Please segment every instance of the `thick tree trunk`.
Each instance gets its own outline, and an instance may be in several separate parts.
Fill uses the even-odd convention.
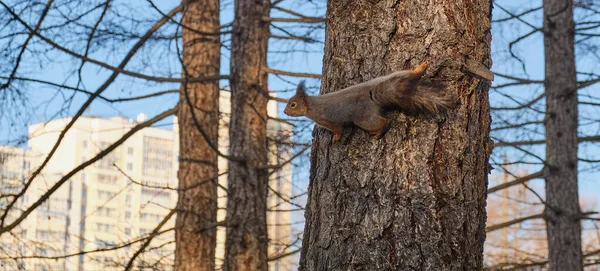
[[[236,0],[232,39],[231,64],[231,89],[230,154],[242,161],[229,161],[228,179],[226,247],[224,269],[229,271],[244,270],[267,270],[267,252],[268,244],[266,220],[266,206],[268,175],[266,168],[268,155],[266,135],[267,109],[267,97],[261,92],[267,90],[266,60],[269,24],[261,19],[269,15],[270,5],[269,0]]]
[[[578,146],[577,136],[578,118],[578,108],[577,85],[574,49],[574,26],[572,4],[572,0],[544,0],[544,38],[545,60],[546,119],[545,123],[546,133],[546,162],[547,166],[544,171],[544,177],[546,181],[546,202],[545,215],[547,230],[550,270],[583,270],[581,243],[580,209],[578,195],[578,160],[577,156]]]
[[[367,6],[364,1],[340,0],[328,2],[325,51],[321,93],[327,93],[401,69],[412,68],[425,61],[431,64],[423,80],[440,80],[447,84],[446,93],[457,97],[460,101],[458,108],[450,110],[444,122],[417,117],[394,116],[390,130],[379,141],[360,129],[345,129],[341,143],[330,144],[331,133],[318,127],[314,132],[306,222],[300,265],[302,270],[481,270],[485,235],[485,207],[488,164],[491,143],[489,138],[490,122],[488,94],[489,82],[481,80],[466,71],[464,64],[469,57],[472,62],[490,66],[490,27],[491,1],[370,1]]]
[[[219,109],[218,105],[219,89],[219,81],[192,83],[183,84],[178,113],[180,145],[179,152],[179,169],[178,174],[180,191],[177,207],[175,269],[192,271],[215,270],[216,229],[214,225],[216,221],[217,207],[217,155],[195,124],[199,124],[211,143],[216,144],[218,137],[218,123]],[[183,0],[187,2],[182,21],[186,27],[182,28],[183,40],[183,63],[189,77],[215,76],[219,74],[220,64],[220,36],[216,34],[205,35],[200,33],[218,33],[220,28],[219,14],[220,0],[199,0],[193,1]]]

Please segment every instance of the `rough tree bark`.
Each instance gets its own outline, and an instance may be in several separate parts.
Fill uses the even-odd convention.
[[[544,171],[544,177],[546,181],[546,206],[544,214],[546,219],[550,270],[583,270],[581,243],[580,209],[578,195],[577,153],[578,149],[578,107],[577,84],[574,49],[574,37],[575,27],[571,0],[543,0],[544,14],[545,84],[546,97],[546,167]]]
[[[423,80],[440,80],[447,84],[446,92],[460,99],[459,107],[449,111],[445,121],[439,122],[419,117],[395,116],[387,133],[379,141],[358,128],[346,129],[340,143],[330,144],[332,133],[317,127],[314,132],[306,222],[300,264],[302,270],[481,270],[485,235],[485,208],[488,162],[492,144],[489,138],[490,124],[488,93],[489,83],[466,71],[466,61],[490,67],[490,31],[491,1],[367,1],[340,0],[328,2],[324,64],[321,93],[328,93],[400,69],[407,69],[426,61],[431,64]]]
[[[177,206],[175,266],[175,270],[215,270],[216,229],[214,225],[217,215],[217,154],[209,144],[216,144],[218,137],[218,125],[219,109],[218,105],[219,89],[219,81],[183,84],[178,113],[180,145],[179,150],[179,168],[178,175],[180,192]],[[219,0],[198,0],[192,1],[184,0],[185,8],[182,21],[186,27],[182,28],[184,76],[197,77],[218,75],[220,67],[220,35],[200,33],[218,33],[220,29],[219,11],[220,5]],[[202,132],[197,128],[196,124],[200,125]],[[203,136],[202,131],[207,137]]]
[[[268,174],[266,169],[268,153],[266,135],[267,109],[267,97],[261,92],[267,90],[267,74],[265,73],[269,24],[262,21],[262,17],[268,17],[270,8],[270,0],[236,0],[231,49],[231,89],[230,154],[238,159],[229,162],[228,179],[226,248],[224,270],[267,270],[267,252],[268,244],[266,220],[266,205]]]

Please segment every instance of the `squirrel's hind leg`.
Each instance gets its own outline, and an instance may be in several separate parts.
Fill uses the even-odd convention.
[[[356,125],[365,130],[369,131],[370,134],[375,136],[378,140],[381,138],[383,134],[388,121],[385,117],[377,115],[372,116],[372,117],[355,122]]]

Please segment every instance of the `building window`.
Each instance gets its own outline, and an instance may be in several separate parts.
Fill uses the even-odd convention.
[[[154,189],[145,187],[143,187],[141,192],[140,202],[144,204],[151,202],[154,203],[162,205],[167,206],[171,203],[171,196],[169,192],[158,189]],[[155,184],[158,185],[160,184]]]
[[[98,248],[111,248],[115,246],[117,244],[113,241],[98,239],[96,239],[94,242],[95,246]]]
[[[128,153],[129,155],[133,155],[133,148],[132,147],[128,147]]]
[[[47,250],[48,249],[44,248],[38,247],[36,250],[36,256],[46,256],[48,255]]]
[[[140,220],[145,221],[152,221],[159,222],[161,220],[161,216],[156,214],[145,213],[141,213],[140,216]]]
[[[143,154],[142,175],[165,178],[171,177],[173,162],[173,148],[172,150],[173,141],[172,140],[154,137],[145,136],[143,143]]]
[[[102,174],[98,174],[97,177],[97,181],[101,183],[108,184],[117,184],[118,178],[117,176],[111,175]]]
[[[131,235],[131,229],[129,228],[125,228],[125,231],[124,231],[126,235]]]
[[[119,163],[118,162],[118,157],[117,152],[113,150],[113,151],[109,153],[94,164],[98,168],[115,170],[114,165]],[[100,142],[99,145],[101,151],[105,150],[112,145],[108,142]]]
[[[113,233],[116,227],[115,225],[102,223],[97,223],[96,228],[97,231],[100,232]]]
[[[113,199],[116,195],[116,193],[108,191],[100,190],[98,190],[98,198],[101,200],[108,200]]]
[[[133,164],[131,163],[127,163],[127,170],[132,171],[133,169]]]
[[[87,148],[87,144],[88,145],[86,140],[83,140],[82,142],[82,146],[83,148]]]
[[[48,240],[48,233],[50,232],[46,231],[42,231],[38,230],[36,233],[36,238],[40,240]]]
[[[114,213],[116,213],[116,209],[115,208],[99,207],[97,210],[98,215],[100,216],[104,216],[109,217],[113,216]]]
[[[131,217],[131,212],[127,211],[125,213],[125,217],[126,219],[130,219]]]

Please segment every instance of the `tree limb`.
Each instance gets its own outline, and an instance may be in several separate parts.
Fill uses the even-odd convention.
[[[325,22],[325,18],[312,17],[296,18],[276,18],[268,17],[264,16],[266,17],[262,17],[262,21],[267,22],[275,22],[296,23],[320,23]]]
[[[263,68],[267,73],[283,75],[290,76],[298,77],[315,78],[319,79],[321,78],[321,74],[304,73],[292,72],[277,70],[269,68]]]
[[[516,185],[535,179],[542,177],[543,177],[543,171],[539,171],[537,172],[529,175],[513,180],[513,181],[501,184],[488,189],[488,194]]]
[[[541,214],[537,214],[525,217],[519,218],[513,220],[498,224],[486,227],[486,233],[487,233],[516,224],[518,224],[525,221],[534,219],[538,219],[543,218],[543,213],[539,213]]]
[[[125,268],[126,271],[128,271],[132,269],[136,258],[143,252],[153,239],[155,237],[159,235],[160,230],[168,221],[175,213],[175,210],[173,208],[163,219],[155,228],[151,233],[146,240],[142,245],[132,256],[129,260]]]

